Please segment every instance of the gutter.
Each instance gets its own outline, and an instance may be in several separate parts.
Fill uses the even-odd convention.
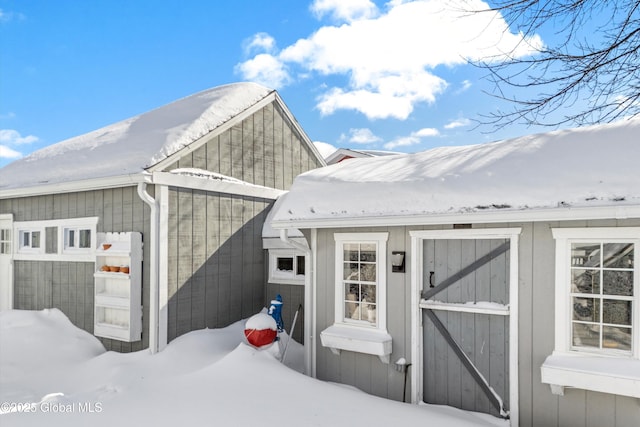
[[[150,289],[149,330],[149,349],[152,355],[160,351],[159,338],[159,247],[159,215],[160,211],[159,206],[159,202],[146,192],[147,183],[143,181],[138,183],[137,190],[139,197],[151,208],[150,219],[150,242],[147,243],[150,245]]]
[[[313,277],[315,273],[314,264],[312,261],[313,252],[309,247],[291,239],[288,235],[288,229],[280,229],[280,240],[286,244],[300,251],[305,253],[305,294],[303,312],[304,310],[304,332],[303,334],[305,343],[304,348],[304,365],[305,373],[310,376],[315,377],[315,373],[313,369],[312,357],[313,353],[313,341],[314,337],[312,333],[312,327],[314,310],[313,308],[314,299],[313,297],[314,283]]]

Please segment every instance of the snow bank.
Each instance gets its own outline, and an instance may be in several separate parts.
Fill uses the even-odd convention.
[[[24,158],[11,163],[0,170],[0,190],[87,179],[136,174],[170,156],[210,132],[270,94],[272,90],[254,83],[235,83],[214,88],[189,96],[146,113],[58,143],[39,150]]]
[[[356,159],[308,172],[297,177],[287,196],[273,216],[274,225],[308,221],[354,218],[460,213],[490,210],[519,210],[523,209],[636,204],[640,204],[640,168],[636,167],[640,154],[640,118],[608,124],[527,136],[504,141],[468,146],[442,147],[415,154]]]
[[[353,389],[312,379],[280,363],[272,352],[257,350],[241,343],[244,321],[223,329],[195,331],[176,339],[162,352],[152,355],[146,350],[129,354],[105,352],[95,338],[77,329],[57,310],[40,311],[9,311],[0,314],[0,373],[0,401],[8,403],[1,408],[0,423],[3,427],[45,425],[50,426],[104,426],[141,424],[165,427],[180,425],[220,425],[251,426],[274,422],[280,426],[325,425],[350,427],[354,424],[374,426],[391,425],[443,425],[455,427],[509,425],[490,416],[430,405],[415,406],[374,397]],[[291,348],[287,360],[301,354],[300,345]]]

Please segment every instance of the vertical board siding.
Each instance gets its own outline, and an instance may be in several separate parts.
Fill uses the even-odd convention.
[[[170,259],[170,264],[177,265],[175,285],[169,286],[169,314],[170,324],[175,323],[168,331],[170,340],[194,329],[223,327],[256,313],[263,307],[265,287],[265,265],[266,257],[261,247],[261,234],[267,202],[235,196],[227,196],[216,193],[194,191],[171,188],[169,201],[179,205],[170,211],[170,224],[176,224],[169,229],[169,254],[175,254],[175,258]]]
[[[50,308],[60,309],[74,325],[93,334],[94,308],[94,263],[88,262],[44,261],[16,261],[14,263],[14,307],[18,309],[39,310]],[[148,221],[149,209],[138,197],[134,186],[124,188],[73,193],[47,195],[5,200],[0,204],[0,213],[12,213],[15,221],[45,220],[99,216],[97,231],[139,231],[145,236],[149,234]],[[127,351],[139,350],[148,346],[148,336],[143,332],[143,340],[135,343],[123,343],[103,338],[99,338],[108,350]],[[148,296],[148,273],[143,276],[143,297]],[[47,232],[48,250],[53,248],[51,239],[55,240],[58,238]],[[148,260],[149,248],[144,247],[144,257]],[[149,305],[145,303],[146,313]]]

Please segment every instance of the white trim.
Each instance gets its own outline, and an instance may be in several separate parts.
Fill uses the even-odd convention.
[[[635,244],[636,256],[640,251],[640,227],[595,227],[591,228],[552,228],[552,237],[556,240],[555,269],[555,352],[566,353],[576,353],[570,346],[571,329],[571,307],[569,283],[570,266],[569,262],[570,256],[570,243],[585,241],[627,242]],[[640,298],[635,297],[632,317],[633,341],[632,357],[640,359]],[[634,277],[634,284],[636,291],[640,288],[640,268],[636,265]],[[610,356],[613,352],[601,351],[595,353]]]
[[[0,189],[0,199],[4,199],[25,197],[52,194],[74,192],[88,191],[112,188],[135,186],[137,183],[145,180],[145,176],[142,173],[138,174],[134,174],[117,176],[100,178],[93,178],[76,181],[37,185],[38,186],[24,187],[4,190]]]
[[[334,324],[320,333],[321,345],[331,348],[334,353],[339,353],[339,349],[377,355],[385,363],[389,363],[389,356],[392,351],[392,340],[386,329],[387,313],[387,272],[386,263],[388,232],[374,233],[334,233],[335,249],[334,263],[335,267],[334,304],[335,313]],[[376,325],[372,325],[367,321],[348,323],[344,317],[343,261],[343,247],[344,243],[376,243]]]
[[[640,287],[640,269],[637,263],[637,255],[640,251],[640,227],[577,227],[575,228],[552,228],[552,236],[556,240],[555,269],[555,350],[541,366],[542,382],[551,385],[553,391],[562,392],[564,387],[572,387],[640,398],[640,299],[637,294]],[[571,269],[571,246],[572,242],[603,242],[607,243],[626,242],[635,244],[636,262],[634,276],[634,294],[632,320],[632,354],[621,354],[611,351],[596,349],[592,351],[572,349],[571,338],[571,328],[572,320],[570,279]],[[618,370],[620,364],[628,365],[627,371],[621,374]]]
[[[268,283],[276,284],[305,285],[306,277],[306,253],[290,247],[291,248],[272,249],[268,249]],[[277,268],[277,262],[278,258],[292,258],[292,266],[293,270],[289,273],[280,272]],[[305,257],[305,275],[299,275],[296,274],[298,263],[297,257]]]
[[[13,226],[13,214],[9,213],[7,214],[0,214],[0,229],[5,229],[9,230],[9,249],[8,253],[0,253],[0,256],[6,264],[7,269],[3,269],[0,278],[0,311],[6,309],[13,309],[14,297],[14,285],[13,256],[15,243],[15,232]],[[6,222],[8,222],[8,228],[3,227],[2,222]],[[6,296],[6,301],[1,297]],[[6,283],[4,279],[8,279]]]
[[[305,350],[308,344],[309,347],[307,358],[310,357],[311,373],[312,378],[317,378],[317,340],[317,320],[316,316],[317,310],[317,253],[318,243],[317,229],[311,229],[311,265],[312,271],[306,276],[312,280],[308,284],[310,285],[309,296],[311,300],[311,310],[307,317],[305,317],[305,325],[309,324],[310,326],[308,340],[305,336]],[[305,310],[305,316],[307,311]]]
[[[621,205],[611,206],[583,207],[553,208],[536,208],[516,210],[498,210],[487,212],[463,212],[447,214],[402,215],[361,217],[312,218],[308,219],[275,220],[271,223],[273,228],[296,228],[300,229],[315,228],[335,228],[380,226],[387,227],[398,226],[447,225],[459,223],[483,224],[515,222],[562,221],[640,218],[640,205],[624,204],[620,201]]]
[[[95,254],[97,242],[97,225],[100,217],[77,217],[73,218],[50,220],[24,221],[17,221],[13,222],[13,233],[15,241],[13,247],[13,260],[60,261],[87,262],[95,262]],[[76,228],[89,229],[91,233],[91,241],[90,248],[67,250],[64,247],[64,230],[70,228]],[[40,247],[36,250],[25,250],[20,247],[21,243],[16,240],[20,238],[20,231],[40,231]],[[57,239],[56,253],[46,253],[46,228],[51,228],[56,227]]]
[[[510,314],[510,310],[509,305],[504,305],[490,302],[491,306],[485,306],[484,302],[470,303],[446,303],[434,300],[421,300],[419,307],[422,309],[427,309],[454,312],[463,312],[468,313],[483,314],[507,316]]]
[[[168,299],[169,301],[168,268],[169,264],[168,255],[169,213],[169,188],[166,186],[157,186],[157,192],[156,199],[158,203],[159,216],[158,235],[158,278],[158,324],[158,351],[162,351],[168,344]]]
[[[411,375],[411,397],[412,403],[418,403],[422,401],[423,379],[423,346],[422,319],[420,306],[423,275],[423,240],[428,239],[510,239],[509,306],[509,398],[510,406],[509,410],[511,426],[518,426],[519,421],[518,340],[518,311],[519,257],[518,259],[520,227],[511,228],[464,229],[456,230],[417,230],[408,232],[411,238],[411,333],[412,347],[411,356],[413,361]]]
[[[252,197],[273,200],[275,200],[287,191],[241,182],[237,182],[221,180],[182,175],[168,172],[154,172],[152,180],[153,184],[193,189],[205,191]]]

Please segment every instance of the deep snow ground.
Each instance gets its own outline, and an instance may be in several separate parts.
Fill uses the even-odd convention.
[[[352,388],[313,379],[298,372],[302,363],[302,346],[293,341],[287,355],[287,367],[278,361],[279,352],[276,346],[260,351],[244,343],[244,320],[223,329],[195,331],[173,340],[163,352],[153,355],[146,350],[128,354],[107,352],[95,337],[77,328],[57,308],[40,311],[0,311],[0,423],[3,427],[18,426],[126,426],[130,425],[179,426],[219,425],[240,426],[274,425],[283,426],[330,426],[334,427],[426,425],[459,427],[470,426],[507,426],[505,422],[486,415],[465,412],[453,408],[429,405],[410,405],[375,397]]]

